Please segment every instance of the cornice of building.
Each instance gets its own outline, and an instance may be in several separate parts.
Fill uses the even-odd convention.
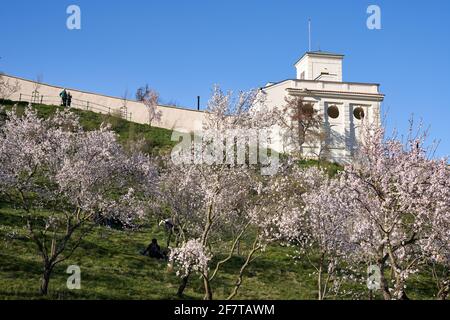
[[[370,101],[383,102],[385,95],[380,93],[374,94],[375,93],[352,92],[341,91],[319,90],[313,90],[290,88],[285,89],[289,94],[293,95],[302,96],[313,96],[326,98],[330,98],[349,99]]]

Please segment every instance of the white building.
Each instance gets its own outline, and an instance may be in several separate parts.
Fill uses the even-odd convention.
[[[269,107],[282,107],[285,102],[285,97],[289,95],[303,97],[305,101],[311,102],[324,119],[324,126],[328,135],[328,160],[344,163],[349,161],[360,138],[359,128],[363,120],[373,123],[379,123],[380,113],[380,105],[385,95],[380,93],[378,84],[365,83],[343,82],[342,69],[343,55],[324,52],[308,52],[295,64],[297,75],[296,79],[285,80],[275,83],[270,83],[260,90],[266,94],[266,102]],[[131,121],[139,123],[149,123],[148,111],[143,104],[135,101],[126,101],[122,98],[106,96],[101,94],[86,92],[74,89],[69,89],[73,97],[72,106],[76,108],[102,113],[113,113],[120,114]],[[46,104],[60,104],[59,94],[63,88],[59,86],[55,86],[3,74],[5,81],[19,84],[20,90],[7,98],[18,101],[27,101]],[[161,121],[151,125],[181,132],[191,132],[201,130],[205,113],[200,111],[160,105],[158,109],[162,115]],[[279,133],[272,140],[272,148],[280,152],[288,151]],[[313,144],[303,148],[304,154],[314,158],[319,152],[319,148]]]
[[[290,79],[274,83],[269,83],[261,90],[266,96],[266,102],[269,107],[283,107],[287,95],[302,97],[304,101],[310,102],[322,117],[324,121],[324,131],[326,135],[328,158],[339,163],[349,162],[361,138],[360,127],[363,121],[380,124],[380,106],[385,96],[379,92],[379,84],[369,83],[343,82],[343,55],[319,51],[315,52],[307,52],[295,65],[297,73],[296,79]],[[303,150],[304,154],[311,157],[315,157],[322,152],[317,143],[304,146]],[[286,145],[278,133],[274,149],[280,152],[286,152]]]

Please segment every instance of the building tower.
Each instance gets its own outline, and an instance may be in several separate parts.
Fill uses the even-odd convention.
[[[306,53],[295,63],[296,73],[296,79],[290,79],[274,83],[268,83],[261,91],[266,94],[266,102],[269,107],[280,108],[284,105],[286,96],[295,96],[302,97],[304,101],[310,103],[322,117],[324,122],[324,132],[326,132],[327,154],[328,160],[340,163],[347,163],[351,161],[356,149],[361,141],[361,125],[365,122],[380,125],[380,108],[385,96],[379,92],[379,84],[373,83],[343,82],[343,63],[344,55],[329,52],[315,51]],[[306,157],[315,158],[320,156],[322,152],[318,142],[304,146],[303,151]],[[275,150],[281,152],[288,152],[282,138],[282,133],[278,131],[275,137]]]

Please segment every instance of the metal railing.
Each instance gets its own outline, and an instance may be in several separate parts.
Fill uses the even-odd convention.
[[[111,115],[115,112],[119,112],[121,114],[114,114],[126,120],[131,121],[132,117],[132,113],[128,112],[128,108],[124,106],[118,109],[107,106],[90,101],[73,98],[71,100],[70,106],[68,106],[66,100],[66,105],[63,104],[61,97],[53,96],[49,96],[41,95],[37,93],[32,93],[31,95],[20,93],[19,96],[19,102],[27,102],[33,104],[37,104],[59,106],[64,106],[68,108],[73,108],[98,113]]]

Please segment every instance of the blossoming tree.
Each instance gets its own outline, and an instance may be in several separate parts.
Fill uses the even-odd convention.
[[[139,88],[136,93],[136,100],[143,103],[147,108],[148,113],[149,117],[149,121],[148,124],[151,126],[155,120],[157,122],[161,121],[162,116],[162,112],[158,110],[159,95],[156,91],[152,89],[147,84],[144,86]]]
[[[201,274],[205,290],[205,299],[213,299],[213,289],[211,284],[225,264],[233,257],[243,236],[252,237],[252,243],[243,253],[245,258],[228,298],[234,298],[243,282],[244,272],[254,258],[256,253],[265,247],[266,240],[258,222],[264,220],[259,218],[258,199],[262,196],[258,193],[261,177],[255,170],[256,166],[248,163],[238,164],[226,160],[226,148],[217,148],[214,158],[217,162],[185,160],[194,156],[200,148],[200,152],[212,146],[208,140],[203,140],[197,145],[192,147],[188,144],[189,151],[172,164],[163,176],[161,188],[173,215],[172,219],[181,226],[183,243],[180,248],[172,250],[170,260],[179,266],[179,275],[186,280],[190,273],[195,271]],[[203,130],[218,136],[219,144],[224,143],[232,134],[231,147],[243,140],[248,139],[245,129],[265,128],[268,123],[263,114],[252,108],[258,100],[257,92],[241,92],[235,100],[230,93],[224,93],[215,86],[208,108]],[[224,247],[228,253],[224,259],[217,259]]]
[[[365,142],[360,148],[359,156],[352,165],[346,167],[345,171],[339,178],[339,192],[335,192],[328,200],[329,204],[319,202],[320,207],[330,213],[347,212],[350,240],[354,246],[347,256],[356,258],[352,261],[364,261],[377,265],[380,271],[380,285],[385,299],[407,299],[406,290],[406,281],[410,275],[418,271],[428,257],[448,263],[448,251],[449,243],[448,230],[450,203],[450,171],[446,160],[428,159],[424,145],[425,135],[410,135],[406,143],[393,139],[384,140],[384,131],[380,128],[375,129],[368,127],[365,134],[366,138]],[[387,268],[391,268],[394,284],[392,288],[384,274]]]
[[[265,200],[264,210],[271,213],[272,221],[265,221],[273,226],[266,236],[271,237],[295,249],[294,259],[306,261],[314,268],[317,281],[317,296],[319,300],[325,299],[331,292],[336,292],[340,282],[337,273],[337,269],[348,244],[348,235],[346,231],[347,217],[346,212],[331,210],[334,204],[327,198],[339,190],[335,180],[330,179],[326,173],[319,168],[302,168],[294,161],[286,164],[276,177],[271,177],[266,187],[269,191],[265,192],[268,196]]]
[[[301,156],[299,157],[305,156],[305,147],[320,144],[322,149],[325,142],[323,138],[323,120],[317,109],[314,109],[313,104],[303,100],[303,97],[286,97],[284,105],[278,108],[274,108],[271,113],[282,131],[284,142],[291,155]]]
[[[115,134],[106,127],[102,127],[98,130],[87,132],[83,131],[76,116],[69,112],[57,112],[47,119],[40,119],[35,110],[27,108],[23,116],[19,116],[15,110],[8,111],[8,119],[0,131],[0,193],[23,209],[29,238],[34,242],[43,262],[43,275],[40,290],[41,294],[47,294],[51,274],[55,266],[70,257],[95,224],[107,218],[113,218],[122,222],[125,226],[132,227],[137,220],[144,215],[145,208],[143,202],[153,191],[156,175],[150,160],[141,154],[127,155],[117,142]],[[44,215],[41,209],[52,212]]]

